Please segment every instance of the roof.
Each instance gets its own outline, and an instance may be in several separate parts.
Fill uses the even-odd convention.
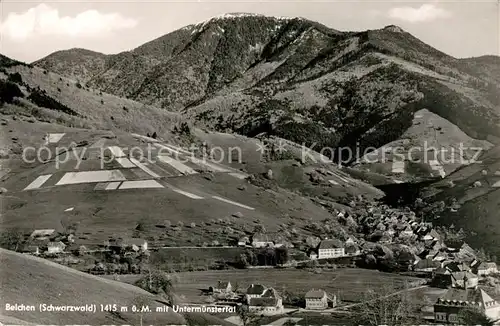
[[[40,229],[38,230],[34,230],[31,235],[31,237],[45,236],[49,236],[55,232],[55,230],[53,229]]]
[[[435,274],[439,274],[446,275],[444,274],[449,273],[449,270],[445,269],[447,268],[440,267],[435,270],[434,271]]]
[[[432,229],[429,233],[428,235],[432,236],[433,238],[440,239],[441,237],[438,232],[434,229]]]
[[[466,271],[463,271],[459,272],[454,272],[451,274],[455,280],[463,280],[465,277],[468,281],[469,279],[478,278],[476,275]]]
[[[28,245],[26,247],[25,245],[22,249],[23,252],[33,252],[38,250],[39,248],[38,246]]]
[[[492,262],[483,262],[476,268],[481,269],[489,269],[491,268],[496,269],[497,267],[496,263]]]
[[[444,244],[449,248],[453,248],[458,249],[462,247],[465,243],[463,240],[446,239],[444,242]]]
[[[453,272],[458,272],[470,270],[469,265],[468,267],[465,263],[459,262],[452,262],[447,264],[446,263],[445,268],[446,268]]]
[[[338,248],[342,248],[344,247],[342,242],[340,240],[336,239],[327,239],[320,242],[319,249],[329,249]]]
[[[276,290],[273,288],[270,288],[266,289],[262,296],[264,298],[278,298],[280,297]]]
[[[474,289],[456,289],[452,288],[447,291],[443,296],[438,299],[438,303],[451,303],[454,301],[458,302],[479,303],[483,305],[488,302],[495,302],[484,290],[478,288]]]
[[[265,291],[265,287],[263,285],[257,284],[251,284],[247,289],[247,294],[257,294],[261,295]]]
[[[249,302],[249,306],[261,306],[259,307],[266,306],[276,306],[277,304],[277,299],[275,298],[250,298]]]
[[[437,268],[438,268],[442,265],[437,261],[433,261],[432,259],[422,259],[415,264],[415,268],[418,269]]]
[[[54,247],[65,248],[66,246],[65,244],[60,241],[56,242],[50,242],[48,243],[48,247]]]
[[[326,296],[327,296],[325,291],[318,289],[311,289],[305,294],[305,298],[308,299],[320,299]]]
[[[127,244],[125,245],[130,245],[143,246],[147,241],[143,239],[137,238],[133,238],[129,239],[123,240],[123,243]]]
[[[252,238],[252,242],[272,242],[272,239],[266,234],[260,233],[256,233],[254,234],[253,234],[251,238]]]

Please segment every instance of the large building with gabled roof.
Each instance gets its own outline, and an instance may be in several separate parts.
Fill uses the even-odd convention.
[[[477,309],[481,311],[489,318],[494,321],[499,320],[500,318],[500,304],[483,290],[479,288],[469,289],[461,289],[451,288],[443,296],[438,299],[434,306],[434,311],[435,321],[439,323],[460,323],[459,317],[461,312],[467,309]]]

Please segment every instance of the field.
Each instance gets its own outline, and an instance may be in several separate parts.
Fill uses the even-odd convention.
[[[324,270],[320,273],[316,273],[305,270],[293,269],[260,269],[184,272],[174,274],[179,278],[175,288],[176,293],[188,302],[205,302],[200,290],[206,289],[210,286],[216,285],[218,281],[230,281],[233,287],[237,284],[240,291],[244,292],[251,283],[258,283],[268,287],[273,287],[280,292],[286,291],[296,294],[304,294],[312,288],[321,289],[338,296],[344,302],[359,302],[362,298],[365,291],[369,289],[375,289],[387,286],[398,288],[404,287],[405,281],[419,280],[415,278],[396,274],[384,273],[374,270],[351,268],[341,268],[334,270]],[[132,275],[130,276],[120,276],[120,281],[132,283],[139,277]]]
[[[18,319],[24,322],[34,322],[44,324],[75,323],[100,324],[119,323],[139,323],[139,315],[131,312],[133,304],[149,305],[151,309],[162,305],[155,301],[155,297],[149,293],[131,285],[101,278],[77,271],[45,260],[0,249],[1,268],[0,273],[0,321],[5,322],[10,317]],[[129,307],[129,312],[120,311],[115,313],[107,312],[41,312],[37,306],[42,303],[57,305],[69,305],[78,306],[89,304],[104,305],[108,304]],[[156,324],[186,324],[185,317],[172,312],[161,313],[152,312],[143,316],[143,321]],[[15,311],[6,311],[5,307],[6,303],[13,304],[35,305],[36,310],[23,312]],[[222,324],[220,320],[213,318],[208,324]],[[194,325],[203,324],[200,319],[197,323],[193,322]],[[210,315],[201,317],[211,319]]]

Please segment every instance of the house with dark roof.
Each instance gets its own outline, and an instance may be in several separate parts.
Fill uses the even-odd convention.
[[[284,309],[281,296],[278,293],[274,288],[270,288],[265,290],[261,297],[253,297],[248,300],[249,309],[251,313],[267,316],[282,314],[284,313]]]
[[[435,261],[431,259],[421,259],[423,260],[416,261],[413,266],[413,271],[418,272],[432,272],[437,269],[441,267],[441,263],[437,261]]]
[[[306,309],[317,310],[323,310],[328,308],[328,297],[326,292],[322,290],[318,289],[311,289],[305,294],[306,308],[305,306]]]
[[[247,302],[252,298],[261,298],[266,290],[266,289],[263,285],[259,284],[252,284],[247,288],[246,292],[246,296]]]
[[[431,258],[436,261],[443,262],[448,259],[448,254],[444,252],[436,252],[436,254]]]
[[[218,281],[217,285],[209,287],[209,292],[214,293],[228,293],[232,292],[232,286],[230,282],[228,281]]]
[[[471,269],[466,263],[454,261],[446,264],[443,264],[446,269],[453,273],[454,272],[459,272],[466,271],[470,272],[471,270]]]
[[[425,244],[428,249],[439,251],[443,248],[443,243],[438,240],[433,240],[428,243]]]
[[[340,240],[336,239],[327,239],[320,242],[318,249],[318,259],[333,258],[341,257],[345,256],[345,250],[344,245]]]
[[[454,324],[461,323],[459,319],[460,312],[466,309],[478,309],[492,320],[498,320],[500,317],[500,304],[483,290],[478,288],[470,289],[457,289],[450,289],[441,297],[437,301],[434,306],[434,312],[435,322],[442,323],[450,323]]]
[[[21,251],[22,253],[34,255],[39,255],[40,253],[39,247],[37,246],[31,245],[27,245],[23,247]]]
[[[451,287],[453,283],[453,279],[450,271],[442,267],[435,270],[432,275],[431,285],[432,287],[443,288],[449,288]]]

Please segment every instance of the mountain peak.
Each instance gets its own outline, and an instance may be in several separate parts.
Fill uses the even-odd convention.
[[[400,27],[395,25],[388,25],[383,28],[384,31],[388,31],[398,33],[402,33],[406,32]]]
[[[196,24],[194,25],[204,24],[215,21],[224,20],[229,20],[236,19],[253,17],[254,18],[264,18],[280,20],[287,20],[300,19],[299,17],[295,17],[273,16],[268,16],[260,14],[241,12],[235,12],[233,13],[226,13],[215,16],[203,21]]]

